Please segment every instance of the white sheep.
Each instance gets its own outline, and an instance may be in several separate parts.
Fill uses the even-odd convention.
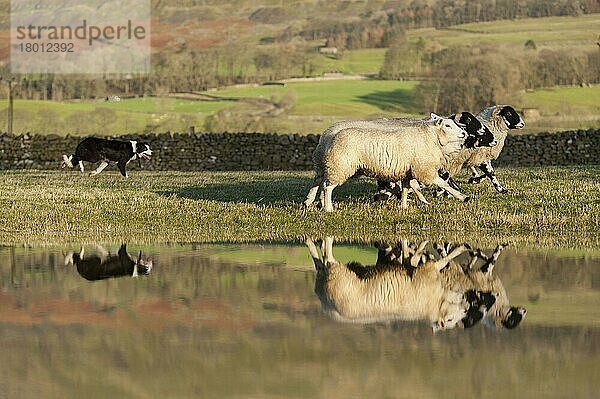
[[[338,321],[358,323],[370,323],[397,320],[427,320],[431,322],[434,330],[454,328],[465,317],[468,306],[461,292],[454,292],[443,287],[440,271],[453,259],[468,249],[464,246],[458,247],[445,257],[438,260],[428,260],[410,275],[405,268],[400,267],[384,270],[362,279],[346,265],[339,262],[334,258],[332,249],[333,239],[327,236],[323,246],[323,258],[321,259],[313,242],[309,238],[306,242],[317,272],[315,290],[321,301],[324,310],[333,318]]]
[[[419,122],[431,121],[438,118],[436,114],[432,113],[429,119],[391,118],[382,118],[371,120],[341,121],[334,124],[324,131],[320,137],[320,145],[313,154],[313,161],[315,165],[323,165],[324,151],[327,147],[326,143],[330,143],[334,135],[343,129],[352,128],[376,128],[380,126],[385,126],[404,125],[409,126]],[[465,148],[476,148],[484,146],[495,146],[496,142],[493,135],[490,130],[481,123],[474,115],[469,112],[462,112],[448,116],[448,118],[453,119],[457,125],[465,130],[467,134],[465,141]],[[375,200],[387,200],[393,194],[400,195],[400,192],[403,188],[401,183],[382,180],[378,178],[377,185],[378,194],[375,196]],[[428,202],[418,189],[419,186],[416,181],[410,181],[409,186],[423,203],[428,204]],[[405,191],[404,196],[408,195],[408,188],[404,187]]]
[[[477,148],[473,149],[465,148],[451,158],[447,170],[451,177],[458,173],[465,166],[470,167],[472,174],[469,180],[470,183],[479,183],[488,177],[497,191],[505,194],[508,190],[503,187],[496,177],[491,163],[498,158],[502,150],[509,130],[514,129],[522,129],[525,125],[524,121],[514,109],[514,108],[508,105],[496,105],[485,109],[476,116],[493,134],[497,143],[495,146],[487,148]],[[450,180],[450,185],[457,190],[459,188]],[[484,173],[479,177],[476,168],[478,168]]]
[[[434,184],[446,190],[462,202],[470,199],[451,187],[438,174],[438,170],[443,169],[449,155],[458,152],[462,147],[467,136],[464,131],[451,119],[438,117],[432,113],[432,120],[390,124],[364,121],[357,127],[345,128],[321,140],[315,150],[315,179],[304,203],[307,208],[314,202],[319,188],[322,186],[324,211],[333,212],[332,198],[332,190],[356,174],[360,174],[389,181],[404,181],[418,188],[415,179],[424,184]],[[402,206],[407,207],[404,199]]]

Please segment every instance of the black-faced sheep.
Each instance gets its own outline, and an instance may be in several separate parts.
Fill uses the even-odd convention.
[[[480,250],[475,250],[470,252],[471,259],[468,264],[462,265],[457,262],[449,262],[448,266],[441,273],[443,278],[444,286],[448,289],[463,291],[473,290],[484,293],[491,293],[495,298],[494,302],[487,308],[485,313],[484,322],[496,326],[503,326],[510,329],[515,328],[523,320],[527,309],[510,305],[506,291],[500,279],[492,274],[496,262],[503,249],[506,248],[506,244],[498,245],[491,256],[487,256]],[[436,248],[441,256],[445,256],[452,248],[448,246],[444,247],[438,245]],[[479,260],[483,260],[483,265],[479,268],[475,268],[476,264]]]
[[[390,181],[408,181],[415,179],[424,184],[434,184],[446,190],[461,201],[470,199],[451,187],[438,175],[438,171],[443,168],[449,156],[457,152],[462,148],[467,137],[465,132],[452,119],[435,117],[430,120],[411,123],[388,124],[371,122],[366,122],[359,127],[345,128],[321,140],[315,150],[315,179],[304,203],[307,208],[314,202],[319,189],[322,185],[324,210],[328,212],[334,211],[331,196],[334,188],[342,184],[351,177],[358,174]]]
[[[464,167],[470,167],[472,174],[468,182],[477,184],[488,177],[496,190],[501,193],[506,193],[508,190],[503,187],[498,180],[493,169],[492,162],[498,158],[502,150],[509,130],[514,129],[522,129],[525,125],[524,121],[514,109],[514,108],[508,105],[496,105],[485,109],[476,116],[493,134],[497,143],[494,147],[486,148],[464,149],[452,157],[447,169],[451,177],[455,175]],[[450,179],[449,184],[456,189],[459,187]],[[478,175],[476,168],[479,168],[484,174]]]
[[[342,264],[334,258],[332,248],[333,239],[329,237],[324,240],[322,259],[311,239],[306,242],[317,272],[315,291],[321,301],[323,309],[333,318],[338,321],[358,323],[370,323],[397,320],[427,320],[432,323],[434,331],[454,328],[467,314],[467,304],[463,294],[444,288],[440,271],[454,258],[467,250],[464,246],[455,248],[449,255],[437,260],[427,260],[420,265],[414,253],[412,257],[419,266],[411,274],[403,266],[404,261],[400,260],[397,268],[392,264],[383,269],[375,267],[373,273],[357,272],[364,266],[355,264]]]
[[[465,129],[468,136],[465,142],[464,148],[457,153],[449,157],[449,162],[446,169],[450,169],[454,168],[459,159],[463,158],[477,149],[483,147],[487,148],[496,146],[498,143],[495,138],[493,133],[479,120],[472,114],[468,112],[452,115],[448,118],[453,118],[457,124]],[[395,182],[391,182],[383,180],[377,180],[377,193],[374,198],[375,201],[387,200],[393,195],[400,197],[402,190],[402,185]],[[448,172],[440,171],[440,175],[444,180],[448,180],[449,185],[455,189],[460,190],[458,186],[449,178]],[[418,190],[418,185],[411,181],[410,187],[421,201],[427,204],[427,202]],[[407,194],[407,187],[404,187],[405,191],[403,194],[403,202]]]

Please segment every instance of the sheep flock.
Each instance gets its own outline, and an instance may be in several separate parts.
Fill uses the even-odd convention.
[[[357,262],[341,263],[333,256],[333,237],[326,237],[322,243],[322,257],[311,239],[307,239],[306,244],[316,269],[315,292],[320,300],[324,312],[336,321],[361,324],[387,322],[401,320],[428,321],[434,332],[456,328],[470,328],[481,322],[488,327],[515,329],[526,316],[526,308],[510,305],[507,293],[500,279],[493,275],[494,266],[506,244],[498,245],[490,257],[478,249],[473,249],[468,245],[434,244],[432,249],[426,240],[417,245],[405,239],[396,244],[376,243],[378,250],[377,259],[374,265],[363,265]]]
[[[365,176],[377,179],[378,193],[374,199],[387,199],[394,194],[401,197],[402,208],[408,208],[408,195],[411,190],[422,203],[429,203],[419,189],[425,185],[436,185],[439,192],[465,202],[471,198],[463,194],[453,178],[463,168],[470,167],[472,174],[468,182],[476,184],[488,178],[499,193],[508,192],[497,179],[492,163],[500,155],[509,130],[524,128],[524,121],[511,105],[497,105],[485,109],[476,116],[466,111],[445,117],[432,113],[429,119],[383,118],[372,120],[338,122],[324,131],[313,154],[315,176],[303,206],[308,208],[314,203],[319,192],[321,207],[327,212],[333,212],[332,191],[352,177]]]

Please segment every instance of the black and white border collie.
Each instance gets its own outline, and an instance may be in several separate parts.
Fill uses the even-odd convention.
[[[90,177],[96,175],[103,171],[111,162],[116,163],[120,172],[124,177],[128,177],[126,166],[129,162],[138,159],[141,168],[141,159],[150,160],[152,151],[147,143],[143,142],[112,140],[93,137],[89,137],[82,140],[77,146],[74,154],[69,156],[63,154],[62,168],[68,167],[73,168],[76,164],[83,173],[84,169],[83,161],[94,163],[101,162],[97,168],[89,173]]]
[[[116,255],[110,253],[100,246],[96,246],[96,251],[92,254],[84,257],[84,250],[82,247],[79,253],[70,253],[65,256],[65,265],[75,265],[79,274],[84,278],[90,281],[129,276],[136,277],[139,275],[149,275],[153,267],[153,261],[149,258],[145,260],[142,259],[142,253],[140,250],[137,260],[129,255],[127,251],[126,244],[122,244]]]

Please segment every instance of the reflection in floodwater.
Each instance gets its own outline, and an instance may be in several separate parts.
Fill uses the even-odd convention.
[[[493,268],[505,245],[499,245],[491,256],[487,256],[480,250],[473,250],[466,244],[453,247],[449,244],[433,246],[437,253],[427,249],[427,241],[417,246],[404,240],[397,245],[379,244],[376,263],[368,267],[356,262],[344,264],[336,260],[333,254],[333,238],[328,237],[323,241],[321,258],[313,241],[308,238],[306,242],[317,272],[315,290],[326,313],[340,322],[369,323],[399,320],[426,320],[430,322],[434,331],[463,327],[468,328],[483,320],[486,325],[499,326],[511,329],[519,325],[526,313],[524,308],[510,306],[506,292],[499,278],[493,276]],[[465,260],[460,261],[459,256],[469,253]]]
[[[113,255],[100,246],[95,247],[96,253],[86,255],[83,248],[77,253],[71,252],[65,258],[65,265],[74,264],[79,274],[84,278],[91,281],[100,280],[109,278],[129,276],[136,277],[139,275],[148,275],[152,269],[153,263],[151,259],[143,260],[141,250],[136,260],[129,255],[126,248],[126,244],[122,244],[118,251],[117,255]]]
[[[532,250],[510,246],[502,251],[492,272],[501,279],[511,302],[527,305],[528,313],[517,329],[482,328],[483,321],[466,330],[457,328],[432,335],[429,323],[400,321],[373,324],[339,323],[323,312],[321,302],[315,293],[315,267],[304,242],[272,244],[262,242],[247,244],[194,244],[126,245],[133,258],[152,256],[155,267],[145,278],[110,278],[91,283],[80,276],[75,265],[64,265],[65,252],[79,250],[79,245],[56,247],[0,247],[0,398],[237,398],[472,398],[491,399],[520,398],[596,398],[600,389],[600,249]],[[375,264],[379,253],[374,246],[352,244],[333,242],[335,259],[345,264],[354,259],[364,265]],[[417,261],[415,244],[406,251],[394,244],[386,248],[415,276],[409,260]],[[387,266],[349,266],[365,279]],[[448,264],[469,265],[472,257],[467,251]],[[429,243],[423,252],[437,259],[442,256]],[[97,251],[91,246],[85,246],[84,260]],[[120,243],[104,246],[115,256]],[[478,258],[474,268],[479,270],[486,261]],[[394,265],[392,256],[383,257],[379,259]],[[493,248],[484,248],[485,255],[492,255]]]

